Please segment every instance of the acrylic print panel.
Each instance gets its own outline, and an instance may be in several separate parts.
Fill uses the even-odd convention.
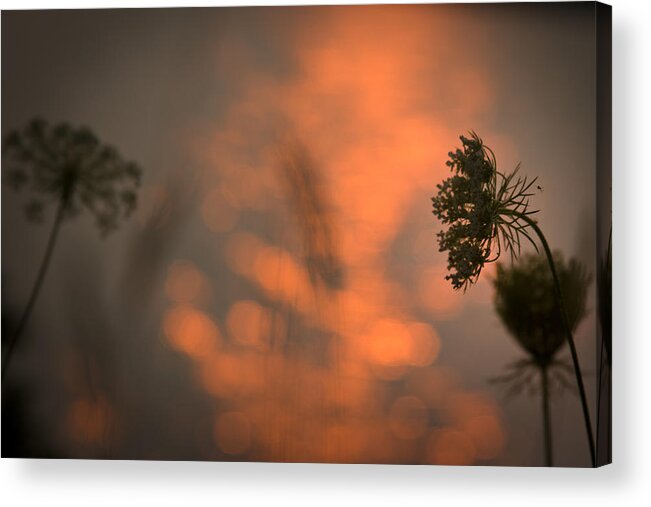
[[[2,456],[11,457],[589,467],[610,462],[610,7],[589,3],[31,11],[2,12]]]

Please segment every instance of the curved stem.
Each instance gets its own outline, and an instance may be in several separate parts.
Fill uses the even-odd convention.
[[[545,456],[545,466],[549,467],[553,466],[553,461],[552,432],[550,410],[550,398],[548,378],[548,370],[546,365],[540,367],[542,391],[542,404],[543,420],[544,434]]]
[[[557,301],[564,325],[566,337],[570,350],[581,401],[587,437],[588,437],[592,466],[596,467],[596,455],[591,420],[578,357],[574,340],[565,305],[560,283],[551,251],[547,242],[543,234],[536,221],[532,219],[527,215],[517,212],[512,215],[517,216],[531,226],[536,233],[540,240],[544,249],[552,275],[554,283]]]
[[[4,380],[11,359],[16,345],[29,319],[40,291],[54,248],[58,234],[63,218],[66,205],[66,201],[61,198],[50,234],[43,259],[41,263],[35,283],[33,287],[27,304],[24,310],[18,325],[9,342],[6,354],[2,361],[2,369],[1,378]]]

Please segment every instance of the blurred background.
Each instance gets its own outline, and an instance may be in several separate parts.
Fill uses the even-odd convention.
[[[2,12],[2,133],[22,127],[35,115],[88,127],[144,169],[136,214],[105,239],[84,214],[63,224],[44,285],[2,386],[2,456],[190,460],[309,461],[377,463],[543,465],[541,402],[535,391],[512,396],[494,379],[524,354],[494,311],[493,264],[466,293],[453,292],[435,236],[440,225],[430,212],[436,184],[448,176],[447,152],[459,145],[458,136],[473,128],[496,153],[499,170],[510,171],[521,160],[523,174],[540,179],[531,201],[552,248],[579,260],[593,279],[587,290],[587,311],[575,334],[593,416],[595,412],[596,319],[595,36],[594,6],[587,4],[318,7]],[[40,227],[24,219],[22,196],[2,185],[2,325],[5,337],[16,325],[32,287],[54,215],[52,208]],[[589,459],[578,397],[567,388],[551,397],[555,466],[587,466]]]

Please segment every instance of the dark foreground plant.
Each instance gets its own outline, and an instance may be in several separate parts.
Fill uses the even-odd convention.
[[[67,220],[85,211],[93,216],[102,234],[106,234],[117,228],[120,220],[129,216],[137,205],[137,188],[140,182],[141,169],[134,163],[124,160],[113,147],[101,144],[98,138],[86,127],[74,128],[65,123],[50,125],[42,119],[33,119],[25,129],[10,132],[3,140],[2,152],[5,181],[17,191],[29,190],[30,198],[25,207],[27,218],[33,222],[42,222],[46,208],[50,203],[56,207],[55,217],[41,264],[26,306],[7,347],[7,351],[2,362],[2,378],[6,374],[13,351],[29,319],[47,271],[61,225]]]
[[[512,261],[520,255],[523,238],[539,250],[532,237],[532,233],[537,236],[543,248],[553,280],[557,308],[564,325],[565,337],[569,345],[582,406],[592,465],[596,464],[595,449],[591,421],[581,371],[567,311],[554,259],[546,239],[532,215],[538,211],[529,210],[530,191],[536,180],[518,177],[519,166],[507,176],[498,170],[495,155],[475,133],[471,132],[469,137],[461,136],[462,148],[449,153],[450,159],[447,163],[454,175],[437,185],[438,193],[432,198],[433,212],[448,229],[438,233],[440,251],[448,251],[448,269],[451,273],[445,277],[451,281],[453,288],[465,290],[477,280],[485,264],[496,261],[504,250],[510,253]]]
[[[557,355],[566,342],[564,321],[557,310],[554,283],[545,256],[528,253],[510,266],[498,264],[496,277],[493,282],[495,290],[495,308],[508,331],[527,354],[527,358],[519,360],[508,366],[508,372],[495,380],[509,385],[511,395],[527,389],[531,392],[540,391],[542,400],[545,460],[546,466],[553,466],[553,453],[550,399],[553,387],[562,388],[570,385],[566,377],[573,369]],[[566,305],[569,324],[573,331],[586,314],[586,299],[590,278],[582,264],[572,258],[567,264],[557,252],[554,258],[562,291]]]
[[[612,360],[612,227],[611,225],[606,252],[601,255],[597,273],[598,295],[598,310],[601,333],[601,342],[598,355],[597,408],[597,450],[599,459],[604,459],[609,463],[612,457],[611,446],[612,420],[611,416],[612,396],[611,380]]]

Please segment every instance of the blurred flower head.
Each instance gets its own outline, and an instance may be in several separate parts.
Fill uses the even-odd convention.
[[[439,251],[448,251],[448,269],[450,273],[446,277],[455,289],[465,289],[476,281],[484,265],[497,260],[503,250],[508,250],[513,258],[520,254],[522,235],[535,245],[527,231],[528,225],[522,218],[537,211],[528,211],[529,190],[536,180],[516,177],[519,166],[508,176],[498,171],[494,154],[475,133],[471,132],[468,137],[460,136],[462,148],[448,154],[450,158],[446,163],[454,175],[437,185],[438,193],[432,198],[434,215],[448,228],[438,233]]]
[[[565,328],[556,298],[553,278],[545,256],[537,254],[529,254],[523,256],[515,263],[508,266],[498,263],[495,278],[493,282],[495,290],[495,309],[505,327],[518,344],[527,354],[528,358],[517,361],[510,365],[507,375],[495,379],[512,384],[513,388],[518,388],[535,378],[535,373],[530,367],[549,368],[557,385],[568,387],[572,385],[573,371],[572,366],[556,356],[567,341],[565,335]],[[574,258],[566,263],[560,253],[555,252],[554,259],[570,326],[573,332],[587,313],[587,296],[591,278],[584,265]]]
[[[2,149],[5,181],[18,191],[29,190],[30,198],[25,207],[26,214],[29,220],[37,222],[42,220],[45,207],[51,203],[59,203],[65,217],[72,217],[85,209],[93,215],[101,232],[108,233],[117,227],[120,219],[128,217],[137,205],[137,189],[140,183],[141,170],[135,163],[124,160],[114,147],[101,144],[97,137],[86,127],[74,128],[65,123],[50,125],[42,119],[34,119],[22,130],[14,130],[4,137]]]
[[[495,308],[506,328],[524,350],[542,366],[552,361],[558,351],[566,341],[563,321],[556,298],[553,278],[545,256],[537,254],[526,254],[519,261],[508,266],[498,263],[493,285],[495,289]],[[554,252],[554,259],[570,326],[573,332],[586,314],[587,293],[591,278],[583,264],[574,258],[566,262],[559,252]]]

